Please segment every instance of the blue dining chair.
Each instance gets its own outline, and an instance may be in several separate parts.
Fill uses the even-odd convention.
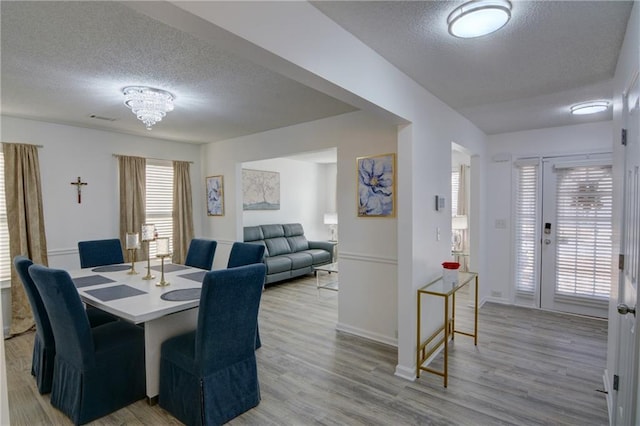
[[[87,423],[117,410],[145,397],[145,361],[144,330],[136,325],[123,321],[110,322],[97,327],[91,328],[86,312],[76,288],[69,274],[65,271],[34,264],[27,269],[37,288],[49,317],[56,348],[50,402],[72,420],[75,425]]]
[[[206,239],[195,238],[191,240],[185,261],[185,265],[207,270],[211,270],[217,245],[217,241]]]
[[[261,244],[256,244],[240,242],[235,242],[232,246],[227,264],[227,268],[232,268],[257,263],[262,263],[265,250],[265,246]]]
[[[260,394],[254,345],[256,336],[258,312],[266,270],[265,264],[254,264],[235,268],[211,271],[206,274],[203,282],[196,330],[173,337],[165,341],[161,347],[159,405],[186,425],[216,425],[225,423],[259,404]]]
[[[51,386],[53,375],[54,358],[56,353],[54,337],[49,318],[41,297],[33,281],[28,273],[28,269],[33,263],[30,259],[24,256],[15,256],[14,265],[22,283],[31,307],[36,328],[32,358],[31,374],[35,377],[38,390],[42,395],[51,392]],[[96,308],[87,307],[87,316],[92,328],[119,319],[112,315]]]
[[[121,243],[119,239],[115,238],[114,239],[110,239],[83,241],[78,242],[78,246],[81,268],[86,268],[124,263],[124,257]]]
[[[241,242],[235,242],[232,246],[227,264],[227,268],[231,268],[258,263],[262,263],[264,256],[265,246],[261,244],[256,244]],[[261,347],[261,340],[258,325],[256,332],[256,341],[255,348],[257,349]]]

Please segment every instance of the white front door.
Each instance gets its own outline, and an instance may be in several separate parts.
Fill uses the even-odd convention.
[[[640,418],[638,410],[638,387],[639,373],[638,369],[640,340],[638,328],[640,326],[639,313],[635,313],[638,296],[638,278],[640,258],[640,146],[639,137],[640,131],[639,118],[640,112],[638,80],[637,78],[625,98],[625,107],[623,111],[626,117],[627,141],[625,152],[624,201],[622,224],[621,252],[624,256],[624,266],[621,272],[618,299],[618,309],[619,315],[611,320],[619,321],[619,333],[617,353],[617,367],[615,373],[618,378],[614,424],[619,425],[637,425]]]
[[[542,222],[540,227],[541,259],[540,308],[606,318],[608,314],[608,302],[611,283],[612,243],[612,204],[613,187],[610,155],[583,156],[548,158],[543,159],[542,194]]]

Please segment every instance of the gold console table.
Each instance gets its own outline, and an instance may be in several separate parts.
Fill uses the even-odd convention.
[[[474,343],[477,347],[478,325],[478,274],[474,272],[458,272],[458,284],[445,283],[442,277],[432,281],[417,290],[417,335],[416,374],[419,379],[421,370],[432,373],[443,377],[444,387],[448,385],[448,360],[449,340],[453,340],[456,333],[474,338]],[[455,329],[455,300],[456,292],[470,283],[475,280],[474,327],[473,334]],[[444,304],[444,324],[423,342],[421,338],[421,303],[424,295],[437,296],[443,298]],[[437,370],[423,365],[426,360],[439,349],[444,344],[444,370]],[[449,299],[451,299],[451,314],[449,313],[450,309]],[[430,349],[426,349],[431,345]]]

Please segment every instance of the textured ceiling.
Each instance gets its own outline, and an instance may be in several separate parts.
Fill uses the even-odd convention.
[[[512,18],[504,28],[490,35],[473,39],[461,39],[449,36],[446,25],[446,17],[462,1],[319,1],[312,4],[446,103],[463,114],[488,134],[570,124],[601,119],[611,119],[611,111],[596,116],[575,118],[568,114],[568,107],[573,103],[593,99],[611,99],[611,82],[633,2],[613,1],[513,1]]]
[[[1,1],[1,105],[3,114],[188,142],[204,143],[254,133],[353,111],[354,107],[280,75],[240,56],[148,17],[123,2],[61,2]],[[567,113],[569,104],[593,98],[610,98],[613,72],[633,2],[615,1],[513,1],[513,19],[498,33],[468,41],[450,37],[445,26],[446,16],[460,1],[410,1],[406,2],[320,1],[312,4],[489,134],[610,119],[611,112],[588,117],[572,117]],[[123,104],[120,92],[123,86],[140,84],[160,87],[176,94],[176,108],[149,133]],[[91,114],[114,119],[107,121],[89,118]]]
[[[136,12],[121,3],[108,2],[2,2],[1,6],[1,54],[2,114],[141,134],[160,138],[199,142],[209,142],[263,131],[353,111],[353,107],[215,47]],[[168,90],[176,96],[175,109],[149,133],[124,104],[121,89],[128,85],[147,85]],[[114,122],[91,119],[90,114],[116,119]]]

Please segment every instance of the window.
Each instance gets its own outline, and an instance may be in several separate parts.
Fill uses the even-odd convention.
[[[146,167],[146,223],[154,223],[159,237],[170,237],[170,249],[172,252],[173,244],[172,238],[173,224],[172,212],[173,208],[173,166],[171,162],[165,161],[147,160]],[[156,252],[156,248],[155,244],[150,244],[150,257],[155,257]]]
[[[533,295],[537,285],[537,242],[538,205],[537,201],[539,168],[536,159],[534,164],[526,163],[518,165],[517,174],[517,190],[515,210],[515,257],[516,261],[515,270],[516,292],[522,295]]]
[[[460,173],[459,169],[456,168],[452,170],[451,183],[451,211],[452,217],[457,215],[458,194],[459,188],[459,183]]]
[[[7,222],[7,215],[5,199],[4,172],[4,161],[2,152],[0,149],[0,282],[9,281],[11,276],[11,262],[9,248],[9,238]]]

